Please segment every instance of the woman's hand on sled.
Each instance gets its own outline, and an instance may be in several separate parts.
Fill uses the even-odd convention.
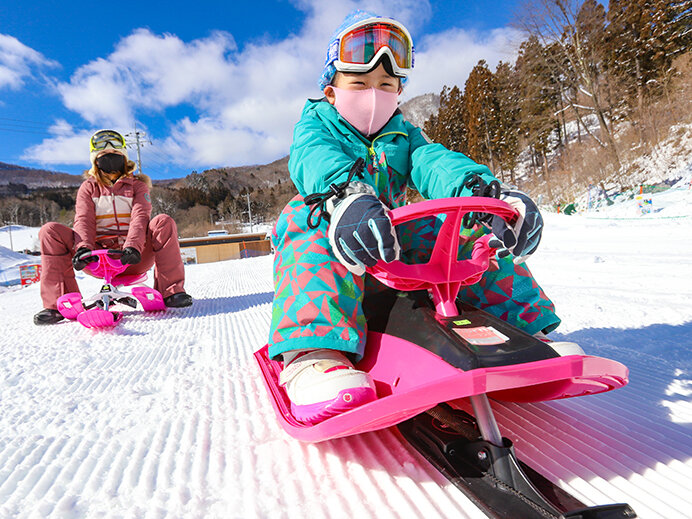
[[[122,254],[120,258],[120,262],[124,265],[129,264],[133,265],[139,263],[141,260],[141,256],[140,252],[136,249],[132,247],[127,247],[122,250]]]
[[[98,261],[98,257],[91,254],[92,250],[87,247],[80,247],[75,254],[72,259],[72,263],[75,270],[80,271],[84,269],[88,264],[93,262]]]

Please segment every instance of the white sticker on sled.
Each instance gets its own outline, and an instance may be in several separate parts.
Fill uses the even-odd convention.
[[[501,344],[508,341],[509,338],[491,326],[480,326],[482,327],[468,328],[454,328],[454,331],[466,341],[470,344],[480,346]]]

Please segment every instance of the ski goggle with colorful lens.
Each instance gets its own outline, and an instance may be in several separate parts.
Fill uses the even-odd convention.
[[[105,149],[110,145],[114,149],[124,149],[126,146],[125,140],[123,136],[117,132],[112,130],[100,130],[93,135],[90,140],[90,151],[97,151]]]
[[[396,76],[405,77],[414,64],[414,49],[411,37],[405,27],[394,20],[383,18],[369,18],[345,30],[338,37],[330,46],[328,50],[326,64],[333,64],[338,71],[345,72],[367,72],[385,54],[389,55],[393,70]]]

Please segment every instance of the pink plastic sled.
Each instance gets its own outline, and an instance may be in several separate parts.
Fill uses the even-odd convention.
[[[486,397],[510,402],[536,402],[605,392],[627,385],[628,369],[617,361],[586,355],[554,356],[540,360],[466,370],[455,367],[422,346],[389,334],[369,332],[364,357],[356,368],[369,372],[376,384],[379,399],[312,425],[301,423],[292,416],[290,402],[279,382],[282,364],[269,358],[267,345],[254,354],[279,421],[288,434],[300,440],[314,442],[385,428],[399,423],[432,408],[442,402],[469,397],[480,414],[491,415]],[[489,235],[476,241],[470,260],[458,260],[459,234],[464,214],[471,212],[493,213],[509,221],[518,216],[508,204],[492,198],[471,197],[431,200],[396,209],[390,214],[394,225],[429,216],[446,215],[428,263],[411,266],[398,261],[387,264],[381,261],[369,271],[384,284],[400,291],[429,290],[439,319],[456,318],[455,322],[464,322],[455,301],[461,286],[476,283],[488,268],[495,251],[488,245]],[[482,351],[483,345],[474,347]]]
[[[127,265],[123,265],[118,258],[122,251],[101,249],[86,253],[99,259],[95,262],[89,263],[85,268],[85,272],[95,277],[104,279],[104,283],[99,293],[91,297],[83,299],[79,292],[69,293],[60,297],[57,302],[58,309],[65,318],[77,321],[87,328],[107,328],[115,326],[122,318],[122,312],[110,311],[110,306],[116,303],[122,303],[135,308],[137,300],[145,311],[160,311],[166,308],[160,293],[154,289],[144,286],[133,287],[129,292],[122,288],[136,284],[143,283],[147,278],[146,274],[129,275],[121,274],[127,269]]]

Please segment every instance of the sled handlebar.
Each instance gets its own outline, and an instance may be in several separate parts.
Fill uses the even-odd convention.
[[[99,249],[83,253],[80,257],[82,259],[89,257],[97,257],[98,261],[88,264],[86,268],[89,274],[95,277],[102,278],[108,282],[116,276],[124,271],[128,266],[121,263],[119,258],[122,254],[122,250],[112,249]]]
[[[460,232],[465,215],[469,213],[486,213],[500,216],[509,223],[513,223],[519,215],[516,210],[507,203],[494,198],[478,197],[457,197],[425,201],[391,210],[390,217],[394,226],[418,219],[431,216],[446,215],[437,235],[430,259],[427,263],[415,264],[407,264],[399,260],[388,263],[381,261],[367,270],[384,284],[398,290],[410,291],[427,289],[431,290],[439,313],[446,315],[457,315],[455,299],[460,287],[477,283],[490,265],[490,260],[496,251],[487,244],[493,236],[489,233],[475,241],[470,259],[458,260],[460,237]]]

